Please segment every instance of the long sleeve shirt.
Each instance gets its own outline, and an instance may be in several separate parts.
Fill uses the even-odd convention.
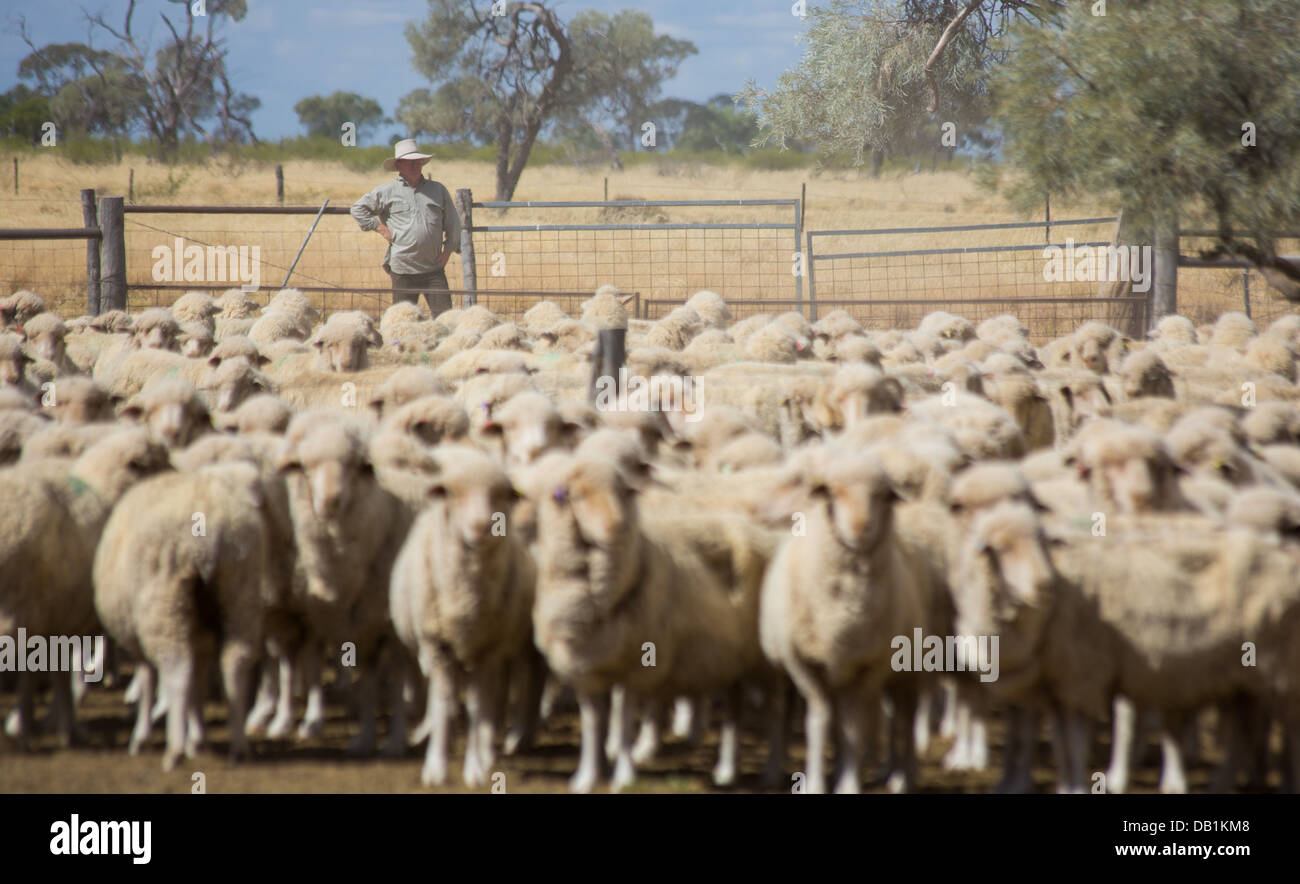
[[[380,185],[357,201],[349,210],[363,231],[374,230],[381,221],[388,226],[393,237],[385,256],[384,267],[394,273],[405,274],[427,273],[438,269],[437,259],[443,250],[459,253],[461,249],[461,222],[453,200],[445,185],[423,177],[414,188],[399,175],[393,180]]]

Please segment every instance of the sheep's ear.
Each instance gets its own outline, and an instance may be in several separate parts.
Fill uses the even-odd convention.
[[[308,342],[308,343],[318,349],[323,349],[324,342],[320,338],[316,338]]]
[[[276,469],[281,474],[285,474],[303,471],[303,465],[292,449],[288,449],[282,452],[276,463]]]
[[[572,421],[562,421],[560,431],[561,437],[567,447],[575,447],[585,427],[580,423]]]
[[[120,409],[119,416],[133,420],[139,419],[143,414],[144,410],[143,405],[139,402],[137,398],[133,398]]]
[[[437,482],[430,485],[425,495],[431,499],[444,499],[447,495],[447,488],[442,482]]]
[[[490,419],[481,429],[481,433],[486,436],[491,436],[504,437],[504,429],[502,425]]]
[[[222,358],[214,353],[215,354],[210,355],[207,361],[210,366],[217,367],[221,364]]]

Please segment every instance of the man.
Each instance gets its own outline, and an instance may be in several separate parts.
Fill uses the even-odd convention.
[[[392,279],[394,302],[417,303],[422,291],[432,315],[436,316],[452,308],[444,267],[453,252],[460,253],[461,223],[451,195],[444,185],[423,176],[422,167],[432,156],[418,152],[415,139],[404,139],[394,145],[394,158],[384,159],[383,168],[399,173],[397,178],[372,190],[352,206],[351,213],[363,231],[377,230],[389,244],[383,264]]]

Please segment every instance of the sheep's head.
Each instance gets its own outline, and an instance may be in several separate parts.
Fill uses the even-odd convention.
[[[1065,456],[1065,462],[1076,467],[1081,478],[1088,482],[1092,496],[1097,505],[1128,514],[1182,509],[1177,483],[1178,469],[1162,438],[1154,432],[1115,421],[1101,419],[1089,423],[1072,443]]]
[[[33,360],[24,352],[21,341],[17,336],[10,334],[0,334],[0,383],[9,386],[18,386],[23,383],[26,365]]]
[[[859,422],[869,414],[896,413],[902,409],[903,390],[899,381],[867,365],[853,364],[840,367],[827,386],[822,400],[817,407],[819,420],[824,428],[848,428]]]
[[[77,376],[58,378],[43,394],[43,401],[48,402],[46,406],[60,422],[79,424],[113,420],[119,400],[89,378]]]
[[[249,364],[255,367],[260,367],[270,361],[267,357],[261,355],[256,344],[246,336],[242,335],[228,336],[214,347],[208,355],[208,364],[215,368],[219,366],[224,360],[239,357],[245,358]]]
[[[108,435],[92,445],[78,457],[71,472],[72,478],[94,489],[105,502],[115,501],[137,482],[171,468],[168,449],[142,428],[119,428],[111,431]]]
[[[503,470],[483,453],[466,446],[449,445],[439,448],[434,456],[438,466],[438,476],[428,491],[429,497],[443,504],[450,525],[466,548],[488,545],[494,540],[505,536],[503,519],[508,515],[518,496]]]
[[[959,519],[966,520],[1003,502],[1015,502],[1027,505],[1037,511],[1046,509],[1034,496],[1027,480],[1016,466],[1002,462],[979,462],[956,474],[949,492],[949,503],[952,513]]]
[[[159,308],[152,308],[142,312],[133,322],[131,342],[137,347],[170,350],[175,351],[179,349],[178,341],[180,329],[178,324],[167,309]]]
[[[430,446],[463,440],[469,434],[469,420],[463,409],[455,402],[442,396],[430,395],[410,402],[391,412],[384,422],[387,427],[401,431]]]
[[[545,529],[549,525],[563,532],[570,548],[585,551],[598,550],[610,554],[636,526],[635,489],[629,478],[622,473],[614,462],[603,458],[556,457],[554,470],[537,471],[537,483],[540,487],[533,492],[540,505],[539,524]]]
[[[200,388],[211,397],[217,411],[224,412],[232,412],[248,399],[259,394],[272,392],[273,386],[270,380],[261,372],[255,369],[244,356],[226,358],[206,376]]]
[[[484,435],[498,438],[504,461],[511,466],[525,466],[532,463],[546,451],[563,446],[565,439],[564,424],[551,400],[541,393],[525,392],[514,396],[494,412],[492,421],[483,428]]]
[[[431,370],[421,366],[406,366],[399,369],[384,382],[376,388],[369,402],[369,407],[380,417],[415,400],[428,396],[442,396],[450,394],[450,388]],[[396,306],[412,306],[400,304]]]
[[[198,291],[190,291],[175,300],[171,307],[172,314],[178,323],[183,325],[187,323],[198,323],[204,325],[211,330],[214,326],[214,317],[221,309],[208,294]]]
[[[894,488],[883,465],[874,455],[849,451],[823,452],[819,458],[816,449],[810,448],[787,467],[787,477],[772,496],[773,508],[765,514],[775,523],[778,512],[794,513],[809,508],[821,513],[836,542],[857,554],[869,554],[887,537],[892,528],[893,506],[900,497]]]
[[[1104,385],[1099,378],[1082,376],[1074,378],[1054,389],[1053,394],[1063,402],[1068,422],[1067,433],[1075,431],[1090,419],[1108,416],[1111,412],[1112,401]]]
[[[1099,374],[1106,374],[1110,369],[1108,354],[1117,334],[1114,330],[1099,322],[1086,322],[1075,332],[1070,360],[1078,366]]]
[[[1005,502],[977,515],[965,535],[958,557],[957,625],[959,633],[975,635],[1004,635],[1004,640],[1014,637],[1018,647],[1008,649],[1014,654],[1031,653],[1050,613],[1052,593],[1058,576],[1048,551],[1051,544],[1035,511],[1025,503]]]
[[[1178,421],[1165,437],[1173,458],[1178,465],[1189,472],[1213,476],[1234,485],[1242,486],[1252,484],[1255,478],[1255,471],[1252,460],[1231,431],[1213,422],[1203,412],[1193,412]]]
[[[370,345],[365,331],[349,324],[326,324],[311,343],[318,349],[317,366],[319,370],[331,372],[350,372],[362,370],[368,366],[368,349]]]
[[[237,431],[242,434],[256,433],[281,434],[286,430],[293,415],[291,408],[276,396],[268,394],[258,394],[247,399],[235,410],[234,415]]]
[[[1175,398],[1172,375],[1165,364],[1156,353],[1150,350],[1132,352],[1122,365],[1121,374],[1125,395],[1129,400],[1145,396]]]
[[[211,430],[212,426],[208,410],[192,385],[183,379],[167,378],[149,384],[123,407],[121,416],[141,422],[154,438],[171,448],[183,448]]]
[[[201,322],[187,322],[181,325],[178,341],[181,353],[188,358],[201,358],[209,355],[213,349],[214,341],[212,330]]]
[[[62,319],[55,314],[46,312],[36,315],[27,321],[22,327],[29,346],[39,358],[57,364],[61,363],[65,355],[65,340],[67,329]]]
[[[21,290],[6,298],[0,299],[0,330],[13,326],[22,326],[30,319],[46,311],[45,303],[38,295],[26,290]]]
[[[278,464],[280,472],[300,480],[300,486],[310,498],[312,509],[317,518],[328,521],[343,518],[366,488],[373,486],[374,471],[359,429],[341,420],[307,412],[300,415],[290,426]]]

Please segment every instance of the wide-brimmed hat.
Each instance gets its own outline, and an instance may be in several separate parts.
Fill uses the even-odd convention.
[[[387,171],[396,171],[396,160],[419,160],[425,162],[432,158],[429,154],[419,153],[415,139],[404,139],[394,143],[394,157],[385,159],[382,164]]]

